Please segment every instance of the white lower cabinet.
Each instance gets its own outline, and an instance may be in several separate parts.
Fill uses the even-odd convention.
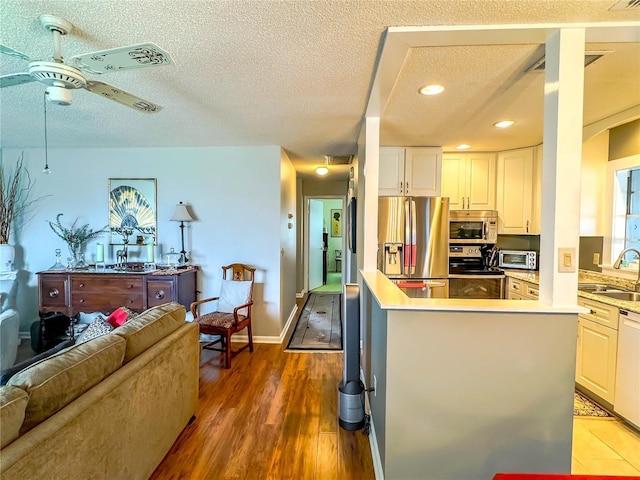
[[[511,277],[507,277],[507,286],[506,291],[507,293],[506,298],[512,300],[538,300],[539,294],[538,285],[525,281]]]
[[[576,382],[604,400],[612,404],[614,400],[618,335],[618,322],[619,310],[615,307],[579,297],[578,304],[589,309],[589,313],[579,314],[576,361]]]

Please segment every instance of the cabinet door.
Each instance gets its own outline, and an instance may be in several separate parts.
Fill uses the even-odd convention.
[[[498,157],[497,194],[497,207],[499,215],[499,223],[498,232],[506,234],[525,234],[532,233],[533,149],[523,149],[500,153]]]
[[[441,195],[444,197],[449,197],[450,210],[460,210],[466,207],[466,180],[467,176],[466,159],[464,154],[443,154],[442,163],[442,172]]]
[[[405,151],[405,194],[411,196],[441,196],[442,165],[442,152],[441,148],[433,147],[426,147],[424,148],[407,148]]]
[[[616,357],[617,353],[617,331],[611,328],[606,327],[579,316],[578,331],[576,377],[576,382],[611,404],[614,403]]]
[[[466,186],[466,208],[473,210],[495,210],[496,163],[495,154],[479,153],[467,153],[466,169],[467,173]]]
[[[404,186],[404,161],[405,149],[401,147],[381,147],[379,154],[379,196],[395,196],[403,194]]]
[[[169,278],[160,280],[156,279],[151,280],[147,280],[147,298],[148,308],[155,306],[164,304],[173,301],[177,301],[177,296],[175,292],[175,286],[172,278]]]

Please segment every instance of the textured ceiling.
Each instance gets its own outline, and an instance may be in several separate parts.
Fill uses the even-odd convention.
[[[177,65],[90,76],[160,104],[164,109],[159,114],[146,115],[81,90],[74,92],[74,104],[68,107],[48,105],[49,146],[65,147],[282,145],[302,175],[324,161],[324,155],[355,154],[356,143],[385,29],[394,26],[625,21],[640,19],[640,10],[608,11],[614,0],[429,0],[422,1],[320,0],[270,0],[132,1],[0,0],[0,43],[26,53],[33,59],[49,59],[52,52],[51,34],[42,28],[36,17],[43,13],[56,13],[74,24],[74,31],[62,39],[62,53],[67,57],[97,50],[150,41],[169,51]],[[383,144],[452,146],[464,141],[478,150],[493,150],[534,144],[541,140],[542,74],[523,74],[523,70],[543,53],[539,45],[415,48],[407,57],[382,120],[381,140]],[[585,124],[640,104],[640,51],[637,43],[600,46],[615,51],[585,69]],[[43,84],[32,83],[0,89],[0,145],[4,147],[43,147]],[[485,126],[504,116],[518,117],[520,128],[500,135]],[[433,79],[446,84],[447,90],[440,97],[418,97],[416,88]],[[0,75],[27,70],[26,61],[1,55]],[[345,172],[349,167],[336,167],[332,171]]]

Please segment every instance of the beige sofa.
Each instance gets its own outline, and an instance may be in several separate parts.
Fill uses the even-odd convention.
[[[194,414],[198,398],[199,348],[197,324],[185,323],[185,308],[178,304],[171,303],[150,309],[108,334],[64,350],[16,374],[0,391],[0,476],[2,480],[47,478],[52,479],[148,479]]]

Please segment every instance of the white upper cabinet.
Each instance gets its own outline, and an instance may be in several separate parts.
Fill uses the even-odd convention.
[[[534,172],[534,148],[526,148],[503,152],[498,153],[497,182],[496,188],[497,194],[496,204],[499,215],[498,233],[509,234],[528,234],[537,233],[539,223],[533,216],[534,211],[533,204],[536,199],[534,181],[537,176]]]
[[[381,147],[379,159],[379,196],[396,196],[400,195],[413,196],[440,196],[441,192],[442,164],[442,150],[438,147]]]
[[[495,210],[496,168],[496,158],[494,153],[448,153],[443,155],[442,168],[443,173],[442,182],[442,196],[450,198],[450,209],[455,210]]]

